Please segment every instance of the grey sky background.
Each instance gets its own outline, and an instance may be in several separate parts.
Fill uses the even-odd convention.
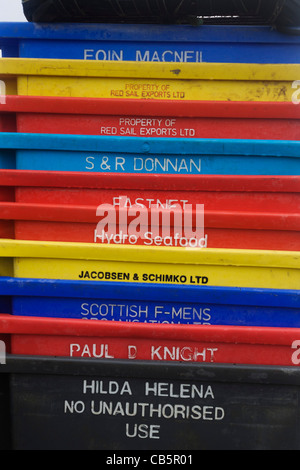
[[[27,21],[23,13],[22,3],[21,0],[0,0],[0,22],[25,22]]]

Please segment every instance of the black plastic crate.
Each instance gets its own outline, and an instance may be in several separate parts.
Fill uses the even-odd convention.
[[[274,450],[300,450],[299,418],[300,369],[295,367],[240,366],[215,364],[191,365],[176,363],[160,363],[11,356],[7,356],[6,365],[0,366],[0,379],[10,376],[11,398],[11,423],[13,431],[13,450],[163,450]]]
[[[5,366],[1,364],[0,367],[0,451],[7,450],[11,450],[11,430],[10,407],[10,393],[9,383],[10,375],[5,373],[1,373]]]

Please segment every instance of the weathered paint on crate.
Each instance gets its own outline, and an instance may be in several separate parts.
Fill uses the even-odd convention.
[[[184,100],[286,102],[292,102],[299,91],[293,87],[299,78],[300,70],[300,64],[282,64],[180,63],[121,62],[43,59],[25,59],[3,58],[0,63],[0,79],[5,83],[7,95],[84,97],[100,98],[145,99]]]

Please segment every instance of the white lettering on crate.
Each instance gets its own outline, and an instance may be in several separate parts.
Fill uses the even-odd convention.
[[[164,50],[160,51],[156,50],[151,51],[147,50],[142,51],[140,50],[133,51],[133,54],[131,55],[122,49],[109,49],[107,50],[90,48],[92,49],[83,49],[83,56],[84,60],[120,61],[129,60],[134,60],[138,62],[203,62],[203,52],[199,50]]]
[[[88,60],[111,61],[123,61],[124,59],[124,51],[122,50],[108,50],[106,51],[102,49],[97,50],[93,49],[84,49],[84,60]]]
[[[145,137],[143,136],[158,137],[196,137],[196,130],[193,128],[187,127],[182,124],[177,124],[178,119],[172,118],[157,118],[135,117],[120,117],[115,125],[105,126],[100,126],[99,131],[100,135],[109,135],[132,136]]]
[[[300,104],[300,80],[297,80],[292,83],[292,88],[295,88],[296,90],[292,95],[292,102],[297,105]]]
[[[226,414],[225,409],[215,403],[216,397],[212,386],[208,383],[186,383],[182,381],[158,381],[146,379],[142,379],[138,385],[126,379],[113,380],[109,379],[100,380],[94,379],[83,379],[81,387],[82,400],[64,400],[64,414],[71,415],[86,413],[92,416],[105,416],[112,420],[117,419],[123,421],[123,428],[119,427],[119,432],[124,434],[127,438],[150,439],[162,439],[162,428],[166,421],[180,422],[180,427],[184,421],[201,421],[216,422],[224,420]],[[147,424],[140,421],[147,419]],[[159,424],[154,421],[159,420]]]
[[[202,51],[189,50],[183,50],[179,51],[173,50],[165,50],[161,52],[154,50],[153,52],[149,50],[144,51],[136,50],[136,61],[149,62],[203,62],[203,55]]]
[[[6,346],[5,342],[1,340],[0,343],[0,363],[1,365],[5,365],[6,363]]]
[[[206,307],[192,306],[154,305],[151,307],[152,315],[151,314],[149,305],[110,303],[85,302],[80,305],[80,315],[84,318],[90,317],[94,319],[116,321],[130,321],[134,322],[145,321],[149,323],[178,323],[209,324],[212,317],[211,308]]]
[[[162,345],[156,346],[150,345],[148,351],[149,359],[154,361],[197,362],[215,362],[215,354],[218,350],[218,348],[183,346],[166,346]],[[114,359],[115,357],[111,350],[113,345],[97,343],[89,344],[71,343],[69,349],[69,353],[70,357],[95,358]],[[127,359],[134,359],[138,358],[138,346],[132,344],[127,346]]]
[[[87,156],[85,159],[85,170],[94,171],[117,172],[128,172],[132,171],[135,172],[167,174],[201,174],[201,158],[177,157],[172,158],[168,157],[134,157],[130,167],[125,157],[103,156]]]

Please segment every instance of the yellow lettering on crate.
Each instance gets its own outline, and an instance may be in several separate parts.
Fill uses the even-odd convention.
[[[234,81],[220,80],[159,80],[136,79],[130,81],[118,78],[101,78],[47,77],[28,77],[28,80],[19,81],[19,94],[23,95],[38,96],[92,97],[99,98],[110,98],[164,100],[200,100],[241,101],[291,102],[293,90],[289,82]]]

